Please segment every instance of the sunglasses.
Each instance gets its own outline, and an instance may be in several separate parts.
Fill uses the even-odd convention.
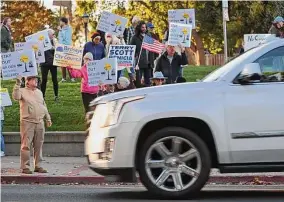
[[[164,79],[154,79],[157,81],[164,81]]]

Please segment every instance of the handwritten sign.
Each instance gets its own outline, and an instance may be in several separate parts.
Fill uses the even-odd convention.
[[[7,80],[17,78],[17,76],[24,76],[22,77],[29,76],[35,76],[38,74],[37,71],[37,67],[35,58],[35,54],[33,50],[25,50],[17,52],[2,53],[1,57],[2,59],[2,72],[3,80]]]
[[[195,19],[195,9],[179,9],[175,10],[168,10],[168,19],[169,23],[179,23],[183,24],[192,25],[192,29],[194,29],[196,28]]]
[[[181,45],[185,47],[190,47],[191,41],[192,26],[190,25],[181,24],[175,23],[170,23],[169,32],[169,37],[168,44],[174,46]]]
[[[70,66],[73,68],[77,69],[81,69],[83,53],[83,48],[79,48],[67,45],[57,44],[55,48],[55,51],[53,64],[54,66],[65,67]]]
[[[101,82],[104,84],[113,84],[117,83],[117,59],[115,58],[105,58],[101,60],[90,61],[87,65],[88,79],[88,85],[91,86],[96,86]]]
[[[118,70],[121,70],[127,67],[132,67],[134,62],[134,57],[136,46],[134,45],[111,45],[109,49],[108,58],[117,58],[118,66]]]
[[[97,27],[97,30],[110,33],[117,36],[122,36],[126,26],[127,22],[127,18],[125,18],[115,14],[109,12],[103,11]]]
[[[7,88],[1,88],[0,91],[1,95],[0,99],[1,105],[1,107],[11,106],[12,104],[12,102],[9,95],[8,90]]]
[[[36,62],[39,64],[45,62],[44,47],[42,43],[39,43],[35,41],[31,41],[29,42],[24,42],[16,43],[14,44],[15,50],[16,51],[20,51],[26,49],[26,50],[30,49],[34,51],[35,53]]]
[[[38,32],[34,34],[30,35],[26,37],[25,38],[26,42],[32,41],[36,41],[42,44],[43,44],[44,48],[44,51],[48,50],[52,48],[52,45],[50,39],[48,35],[48,30],[44,30],[39,32]]]
[[[276,35],[270,34],[245,34],[244,37],[244,50],[246,51],[253,48],[258,46],[261,43],[268,39],[268,37],[276,37]]]

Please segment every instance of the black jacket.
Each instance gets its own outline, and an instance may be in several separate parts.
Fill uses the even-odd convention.
[[[2,25],[1,30],[1,52],[5,53],[6,52],[11,51],[12,45],[11,33],[9,29],[6,26]]]
[[[151,52],[148,51],[148,59],[147,57],[147,53],[145,49],[143,49],[141,53],[141,54],[138,67],[142,69],[149,68],[154,68],[154,60],[155,60],[157,56],[156,57],[155,53]],[[136,63],[134,64],[137,64],[138,57],[142,47],[143,36],[140,35],[139,37],[136,35],[134,35],[131,39],[130,45],[136,45],[136,49],[135,54]]]
[[[55,49],[53,48],[51,49],[50,49],[44,52],[45,58],[45,62],[40,64],[42,65],[40,66],[48,66],[53,65],[53,64]],[[53,44],[54,46],[53,41],[51,41],[53,47]]]
[[[167,52],[166,52],[160,56],[157,60],[155,71],[155,72],[160,71],[163,73],[164,77],[167,77],[166,83],[170,84],[175,82],[180,73],[181,67],[181,65],[186,65],[187,63],[187,58],[185,53],[182,53],[182,55],[178,55],[176,52],[173,57],[172,64],[167,57]]]

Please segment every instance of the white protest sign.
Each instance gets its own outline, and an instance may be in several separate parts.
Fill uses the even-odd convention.
[[[117,58],[118,67],[118,70],[121,70],[125,68],[126,67],[132,67],[134,62],[134,57],[136,46],[134,45],[111,45],[109,49],[108,58]]]
[[[103,11],[97,27],[97,30],[110,33],[117,36],[122,36],[126,26],[127,22],[127,18],[125,18],[115,14],[109,12]]]
[[[178,23],[192,25],[192,29],[194,29],[196,28],[195,19],[195,9],[178,9],[176,10],[168,10],[168,19],[169,23]]]
[[[16,43],[14,44],[15,50],[16,51],[20,51],[26,49],[26,50],[31,49],[35,52],[35,55],[36,61],[39,65],[39,63],[43,63],[45,62],[44,47],[42,43],[39,43],[35,41],[30,41],[28,42],[24,42]]]
[[[0,91],[1,95],[0,99],[1,105],[1,107],[11,106],[12,104],[12,100],[11,102],[10,96],[8,92],[8,89],[6,88],[1,88]]]
[[[69,66],[76,69],[81,69],[83,53],[83,47],[79,48],[67,45],[59,44],[57,44],[55,48],[55,51],[53,64],[54,66],[65,67]]]
[[[43,44],[44,48],[44,51],[48,50],[52,48],[52,45],[50,39],[48,35],[48,30],[45,30],[38,32],[34,34],[30,35],[26,37],[25,38],[25,39],[27,42],[32,41],[36,41],[42,44]]]
[[[24,76],[22,77],[31,76],[35,76],[39,73],[37,73],[37,68],[34,51],[32,50],[22,50],[24,51],[15,52],[3,53],[1,54],[2,62],[2,72],[3,80],[7,80],[17,78],[17,76]]]
[[[88,78],[88,85],[91,86],[97,86],[101,82],[104,84],[113,84],[117,83],[117,59],[115,58],[104,58],[104,59],[92,61],[88,62],[87,66]]]
[[[170,23],[169,30],[169,35],[168,44],[174,46],[181,45],[185,47],[190,47],[191,41],[192,26],[190,25],[181,24],[177,23]]]
[[[256,47],[266,40],[271,37],[276,37],[275,35],[271,34],[245,34],[244,37],[244,50],[246,51],[252,48]]]

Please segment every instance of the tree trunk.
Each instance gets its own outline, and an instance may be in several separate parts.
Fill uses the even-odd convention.
[[[196,51],[194,51],[196,54],[196,64],[197,66],[204,65],[205,65],[205,56],[203,43],[201,38],[198,34],[194,28],[192,31],[192,35],[196,43]]]

